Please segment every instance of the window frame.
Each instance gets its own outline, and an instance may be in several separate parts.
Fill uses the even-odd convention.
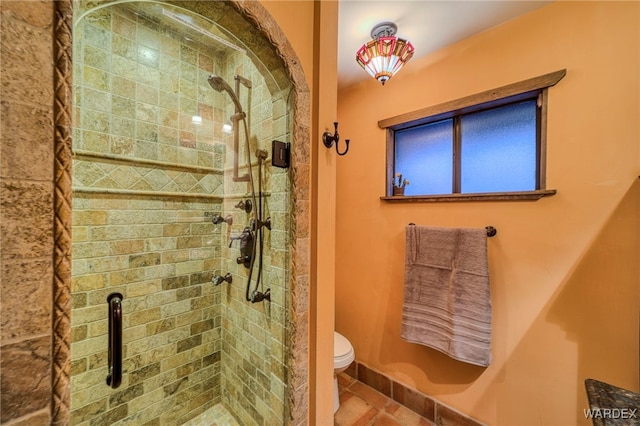
[[[381,120],[377,123],[379,127],[386,130],[386,142],[387,148],[386,159],[385,189],[386,195],[380,198],[385,201],[431,202],[440,201],[464,201],[487,200],[499,201],[510,200],[536,200],[545,196],[553,195],[557,192],[552,189],[546,189],[546,136],[548,88],[558,83],[566,74],[566,69],[543,75],[440,104]],[[455,192],[451,194],[403,196],[393,196],[392,179],[394,175],[395,155],[395,131],[435,122],[451,118],[455,121],[457,117],[467,114],[507,105],[525,100],[536,98],[538,99],[537,157],[536,162],[537,175],[536,180],[536,189],[531,191],[478,193],[465,193]],[[454,190],[460,190],[459,185]]]

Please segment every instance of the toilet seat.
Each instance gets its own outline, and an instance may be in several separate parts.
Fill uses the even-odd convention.
[[[339,396],[339,391],[337,375],[338,374],[345,371],[355,359],[355,353],[351,344],[347,338],[337,332],[334,331],[334,372],[333,376],[334,388],[334,413],[337,411],[340,405]]]
[[[342,369],[348,367],[354,360],[355,356],[353,348],[350,342],[343,336],[337,332],[334,332],[334,369]]]

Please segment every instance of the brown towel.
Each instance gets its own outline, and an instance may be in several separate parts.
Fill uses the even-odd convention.
[[[404,299],[401,336],[405,340],[434,348],[458,360],[481,366],[488,366],[491,361],[491,306],[485,229],[438,228],[409,225],[406,229],[406,254]]]

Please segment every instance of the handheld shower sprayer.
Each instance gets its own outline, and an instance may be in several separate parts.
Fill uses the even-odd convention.
[[[241,119],[245,117],[242,106],[236,94],[229,84],[221,77],[217,75],[213,74],[208,77],[208,82],[212,88],[218,92],[222,92],[223,91],[227,92],[230,97],[235,105],[236,113],[232,118],[234,118],[237,114],[241,115],[236,119]]]
[[[235,154],[234,159],[233,178],[234,182],[251,181],[250,152],[247,151],[249,170],[249,174],[242,176],[238,176],[238,170],[239,164],[238,160],[239,146],[239,129],[240,121],[244,122],[245,138],[248,150],[249,146],[249,141],[248,137],[249,127],[247,123],[247,116],[243,110],[242,105],[239,100],[240,84],[242,84],[250,89],[251,85],[250,80],[237,75],[235,76],[236,84],[235,90],[221,77],[212,73],[208,78],[208,82],[213,89],[220,93],[224,91],[228,94],[235,106],[235,113],[231,115],[231,119],[233,126],[233,147]]]

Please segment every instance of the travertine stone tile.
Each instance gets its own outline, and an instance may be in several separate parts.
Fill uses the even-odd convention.
[[[27,11],[28,6],[3,1],[3,18],[0,23],[2,34],[1,45],[2,59],[2,74],[1,79],[3,100],[12,99],[26,104],[39,105],[50,105],[53,98],[53,73],[41,73],[36,70],[51,69],[52,50],[51,35],[51,6],[43,2],[33,2],[33,11]],[[23,41],[29,39],[29,44]]]
[[[2,422],[17,418],[47,407],[50,402],[51,384],[51,370],[50,337],[45,336],[0,346],[2,354],[0,361],[0,368],[2,372],[0,379],[0,418]]]
[[[52,273],[52,263],[50,258],[41,259],[7,259],[2,262],[0,298],[4,303],[0,312],[0,340],[3,341],[24,338],[35,335],[49,334],[51,327],[51,286],[50,277]]]
[[[72,424],[79,424],[84,421],[89,420],[100,414],[106,411],[107,403],[107,399],[103,397],[103,399],[96,401],[84,406],[81,408],[72,412],[71,418]]]
[[[12,425],[17,426],[49,426],[51,423],[51,417],[49,409],[45,408],[22,418],[18,420],[13,421]]]
[[[51,159],[53,151],[50,140],[53,129],[51,108],[46,108],[5,100],[9,97],[3,92],[3,100],[1,104],[1,112],[2,116],[0,136],[1,161],[0,172],[3,178],[38,180],[44,181],[52,179],[53,174],[53,163]]]
[[[10,14],[13,19],[23,22],[34,27],[45,29],[51,29],[51,8],[46,1],[34,2],[15,2],[7,2],[2,5],[2,12],[8,15]]]
[[[51,256],[53,247],[52,234],[53,225],[51,221],[53,204],[50,182],[22,181],[3,179],[0,183],[0,205],[3,211],[2,220],[0,224],[2,255],[2,259],[25,257],[44,257]]]

